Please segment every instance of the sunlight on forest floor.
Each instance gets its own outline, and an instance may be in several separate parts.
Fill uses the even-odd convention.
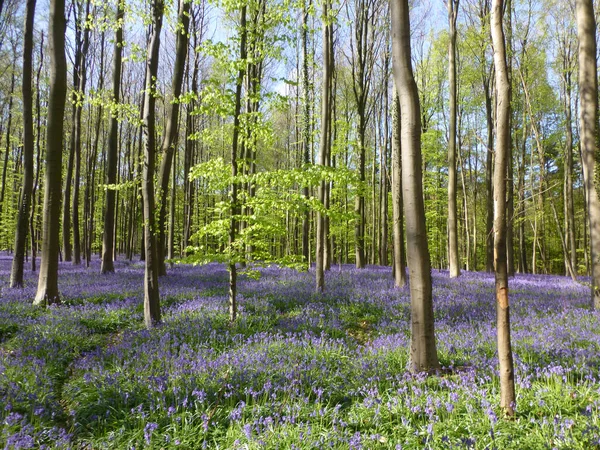
[[[446,272],[433,271],[436,332],[440,362],[450,369],[441,376],[419,376],[406,373],[409,338],[409,289],[394,289],[390,268],[372,267],[359,271],[350,266],[336,267],[326,274],[326,293],[314,294],[314,274],[276,268],[261,269],[260,280],[241,279],[239,285],[241,318],[231,326],[227,318],[227,273],[221,265],[194,266],[176,265],[160,281],[164,324],[150,332],[143,327],[142,294],[143,264],[116,261],[116,274],[101,276],[97,260],[88,269],[61,262],[59,284],[64,305],[43,310],[31,307],[38,275],[27,273],[25,290],[8,289],[10,258],[1,257],[0,270],[0,445],[5,448],[185,448],[255,449],[370,448],[585,449],[600,448],[600,314],[589,309],[589,287],[559,276],[519,275],[509,281],[517,395],[517,419],[505,422],[500,416],[497,370],[493,274],[463,272],[459,279],[449,279]]]

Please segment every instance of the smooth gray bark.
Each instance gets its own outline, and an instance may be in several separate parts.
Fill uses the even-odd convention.
[[[598,188],[598,165],[600,164],[598,152],[598,88],[596,58],[596,24],[592,0],[576,0],[576,16],[579,47],[580,135],[582,164],[586,194],[590,237],[592,285],[591,292],[592,304],[595,310],[600,310],[600,202]]]
[[[157,244],[155,222],[155,194],[154,183],[156,142],[155,141],[155,109],[156,87],[155,83],[157,75],[160,43],[160,36],[163,18],[164,4],[162,0],[153,0],[152,5],[153,28],[148,46],[146,62],[146,79],[143,112],[143,131],[144,153],[142,189],[144,224],[145,268],[144,287],[144,319],[147,329],[161,322],[161,317],[158,278]]]
[[[511,151],[510,144],[510,114],[511,88],[508,77],[508,70],[506,56],[505,39],[502,22],[504,7],[504,0],[493,0],[491,15],[491,31],[494,50],[494,58],[497,92],[495,165],[494,170],[494,250],[497,327],[498,355],[499,362],[501,407],[507,416],[514,416],[516,399],[515,392],[513,356],[511,348],[507,261],[506,250],[506,233],[507,229],[506,212],[506,179],[508,155]]]
[[[50,0],[48,28],[50,60],[50,90],[48,104],[46,139],[46,168],[44,190],[43,223],[42,230],[42,253],[37,291],[33,304],[43,306],[60,302],[58,287],[58,271],[62,169],[63,135],[65,105],[67,88],[67,70],[65,52],[65,31],[66,25],[64,0]]]
[[[411,309],[411,329],[410,368],[411,372],[432,371],[439,368],[435,339],[433,310],[431,268],[426,229],[422,182],[421,129],[419,96],[412,69],[410,38],[409,9],[407,0],[391,0],[393,64],[393,71],[400,102],[401,141],[403,172],[402,182],[407,238],[407,256],[410,275]]]
[[[115,240],[115,202],[116,190],[107,188],[105,200],[103,241],[102,252],[101,273],[105,274],[114,272],[114,267],[113,260]],[[116,113],[111,115],[108,144],[107,152],[106,173],[106,183],[109,185],[115,185],[117,180],[118,138],[118,131],[119,123]],[[123,26],[117,26],[113,60],[112,99],[115,105],[119,103],[120,95],[122,63],[123,31]],[[124,15],[123,3],[119,2],[119,6],[116,13],[116,20],[117,24],[122,22]]]
[[[457,32],[456,27],[459,4],[459,0],[447,0],[448,17],[449,25],[449,63],[448,67],[449,79],[449,101],[450,105],[449,124],[448,163],[448,249],[449,275],[451,279],[460,276],[460,265],[458,241],[457,187],[457,164],[456,160],[457,122],[457,91],[456,68],[456,48]]]
[[[169,106],[162,146],[162,159],[159,172],[159,183],[160,203],[158,224],[159,238],[157,248],[159,269],[159,275],[166,275],[165,255],[166,243],[166,228],[167,202],[169,187],[169,180],[174,157],[174,152],[176,147],[180,105],[179,98],[182,92],[183,78],[187,58],[189,21],[191,2],[180,0],[178,22],[182,26],[177,28],[176,52],[172,82],[172,101]]]
[[[33,70],[33,35],[36,0],[27,0],[24,31],[22,79],[23,114],[23,149],[24,169],[23,184],[21,190],[15,239],[14,255],[12,264],[10,284],[12,288],[23,287],[24,261],[27,239],[27,234],[30,215],[32,190],[33,190],[34,167],[33,163],[34,155],[33,110],[32,76]]]
[[[332,84],[333,54],[332,49],[333,41],[331,19],[329,16],[329,0],[324,0],[322,16],[323,24],[323,63],[322,84],[321,107],[321,134],[320,139],[319,162],[320,166],[326,166],[330,150],[331,142],[330,138],[331,134],[331,115],[332,117],[331,100],[332,94],[331,90]],[[325,223],[325,213],[317,211],[316,238],[316,288],[317,292],[323,292],[324,288],[325,250],[326,252],[327,239]],[[326,206],[326,182],[321,179],[318,189],[319,201],[324,209]]]

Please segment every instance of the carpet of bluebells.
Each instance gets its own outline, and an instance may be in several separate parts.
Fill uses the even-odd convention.
[[[436,331],[440,361],[446,369],[435,377],[406,373],[409,338],[409,289],[394,289],[390,268],[372,267],[359,271],[349,266],[335,267],[326,275],[326,293],[314,294],[314,272],[300,273],[288,269],[265,268],[259,280],[242,277],[239,283],[241,319],[230,325],[227,318],[227,273],[221,265],[192,266],[176,265],[160,281],[164,324],[148,332],[143,326],[142,286],[143,266],[138,262],[117,261],[115,275],[100,276],[98,261],[88,269],[61,262],[59,284],[64,304],[44,310],[31,306],[38,278],[29,272],[24,289],[9,289],[10,257],[0,257],[0,448],[97,449],[324,449],[600,449],[600,315],[589,308],[589,286],[558,276],[517,276],[510,280],[513,345],[516,369],[517,413],[515,420],[503,420],[499,407],[493,275],[467,272],[452,281],[446,272],[433,272]]]

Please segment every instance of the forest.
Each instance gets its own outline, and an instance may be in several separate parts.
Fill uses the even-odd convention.
[[[0,445],[7,449],[28,448],[417,449],[600,448],[600,171],[596,24],[600,9],[592,0],[25,0],[0,0]]]

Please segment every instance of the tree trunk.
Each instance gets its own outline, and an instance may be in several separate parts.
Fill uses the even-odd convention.
[[[63,138],[64,113],[67,87],[67,70],[65,52],[65,31],[66,25],[64,0],[51,0],[49,11],[49,26],[48,33],[51,58],[50,68],[50,89],[48,105],[46,139],[46,168],[44,192],[42,254],[37,292],[33,304],[43,306],[60,302],[58,287],[58,269],[60,216]]]
[[[35,235],[36,227],[36,193],[39,182],[39,178],[41,166],[41,156],[42,152],[41,147],[41,110],[40,89],[37,89],[36,94],[36,127],[37,131],[36,142],[36,168],[35,179],[32,190],[32,195],[30,221],[31,256],[31,271],[36,272],[36,260],[37,240]],[[36,86],[40,85],[41,72],[43,67],[44,57],[44,35],[42,31],[40,42],[40,49],[39,64],[36,76]]]
[[[403,214],[402,181],[401,144],[400,137],[401,130],[400,125],[400,105],[395,80],[392,89],[392,143],[392,180],[393,224],[393,237],[394,241],[393,268],[395,287],[403,287],[406,283],[406,272],[404,263],[405,259],[404,250],[404,225]]]
[[[516,398],[515,393],[513,360],[511,346],[506,244],[506,178],[508,154],[511,150],[510,145],[510,112],[511,90],[506,59],[505,39],[502,22],[503,10],[503,0],[493,0],[491,15],[491,30],[494,53],[497,92],[496,125],[496,142],[494,176],[494,248],[498,352],[500,379],[500,392],[501,398],[500,405],[506,415],[514,416]]]
[[[591,293],[593,308],[600,311],[600,201],[597,187],[599,182],[597,169],[600,163],[597,159],[598,119],[598,96],[596,57],[596,24],[592,0],[576,0],[576,15],[579,46],[579,80],[580,102],[580,134],[582,161],[585,188],[587,195],[587,205],[590,237],[592,284]]]
[[[114,267],[113,260],[115,240],[114,230],[115,214],[115,198],[116,192],[113,188],[106,189],[104,217],[103,245],[102,251],[101,274],[114,273]],[[106,184],[115,186],[117,175],[118,143],[118,130],[119,124],[117,114],[113,113],[111,116],[107,153]],[[119,104],[122,64],[123,26],[118,26],[116,30],[116,38],[114,47],[113,68],[113,80],[112,99],[115,104]],[[120,3],[116,13],[116,23],[121,25],[124,15],[123,3]]]
[[[456,41],[457,37],[456,26],[459,4],[459,0],[447,0],[448,18],[450,30],[449,39],[449,64],[448,68],[449,76],[449,100],[450,106],[449,129],[448,158],[448,245],[449,275],[451,279],[460,276],[460,263],[458,243],[457,187],[456,139],[457,127],[457,91],[456,68]]]
[[[308,45],[308,25],[309,10],[311,6],[311,0],[303,0],[302,42],[303,55],[302,80],[304,98],[303,105],[303,129],[302,133],[303,143],[303,163],[307,166],[310,162],[310,114],[309,91],[310,87],[309,82]],[[302,226],[302,250],[304,261],[310,266],[310,212],[307,208],[303,215]],[[308,201],[310,194],[309,187],[304,185],[303,190],[304,197]]]
[[[571,94],[572,92],[572,66],[573,56],[571,52],[571,47],[565,42],[563,49],[564,52],[562,69],[563,73],[562,78],[564,89],[564,94],[563,105],[565,116],[565,126],[566,136],[564,162],[564,204],[565,226],[566,241],[570,265],[576,276],[577,272],[577,255],[575,225],[575,217],[573,187],[573,173],[574,169],[573,154],[573,140]]]
[[[238,225],[236,217],[239,213],[238,194],[238,183],[236,179],[238,175],[238,164],[237,159],[239,139],[242,90],[244,80],[246,63],[240,66],[236,83],[235,105],[233,131],[232,146],[231,151],[232,183],[230,189],[230,207],[231,213],[228,245],[230,253],[229,272],[229,317],[232,322],[237,319],[238,308],[236,295],[237,293],[237,277],[236,256],[234,248],[237,235],[237,227]],[[244,4],[241,9],[240,30],[241,28],[240,49],[240,60],[245,63],[247,58],[247,35],[246,18],[247,6]]]
[[[383,94],[384,98],[382,114],[381,115],[383,122],[383,146],[381,151],[380,170],[380,177],[379,181],[380,187],[380,234],[379,257],[379,264],[383,266],[388,266],[388,192],[389,194],[388,172],[389,124],[388,118],[389,104],[389,72],[390,55],[386,52],[383,65],[386,71],[383,84]]]
[[[15,53],[12,65],[12,69],[10,89],[8,104],[8,113],[6,139],[6,146],[4,158],[0,191],[0,220],[2,220],[2,214],[4,210],[4,204],[6,188],[7,169],[8,169],[11,144],[12,118],[13,101],[15,86],[16,68],[17,57]]]
[[[143,114],[143,130],[144,152],[142,191],[143,202],[145,261],[144,294],[144,320],[147,328],[151,328],[161,321],[160,300],[159,296],[158,275],[157,244],[155,222],[155,196],[154,183],[155,161],[155,117],[156,79],[157,75],[160,43],[160,35],[162,26],[164,5],[163,0],[153,0],[152,7],[153,27],[147,51],[144,101]]]
[[[523,111],[522,137],[521,148],[521,155],[519,163],[518,180],[518,199],[519,235],[519,269],[520,273],[528,273],[525,222],[525,216],[526,212],[525,201],[525,163],[527,143],[527,119],[525,111]]]
[[[72,0],[72,8],[74,19],[75,32],[73,76],[73,90],[71,94],[72,116],[71,132],[66,175],[64,181],[64,186],[62,206],[62,237],[63,257],[64,261],[72,261],[71,229],[72,227],[71,216],[71,194],[74,166],[76,139],[77,131],[76,131],[78,111],[79,109],[78,105],[81,100],[77,91],[80,85],[80,80],[82,43],[80,13],[80,5]],[[82,22],[85,23],[86,17]]]
[[[490,85],[491,83],[490,79],[484,82],[484,86],[486,109],[487,133],[486,173],[486,228],[485,232],[486,252],[486,272],[494,272],[494,247],[493,226],[494,220],[493,197],[493,150],[494,142],[493,125],[492,102],[492,97]]]
[[[23,185],[21,191],[15,239],[14,254],[12,265],[10,287],[23,287],[24,261],[27,239],[28,224],[30,215],[31,199],[33,186],[34,168],[33,164],[34,152],[33,111],[32,77],[33,67],[33,34],[36,0],[28,0],[26,4],[26,13],[24,31],[22,84],[23,108],[23,148],[24,168]]]
[[[188,44],[188,33],[191,2],[180,0],[178,21],[181,25],[181,29],[177,27],[176,50],[172,83],[172,101],[169,107],[162,146],[162,159],[159,172],[160,188],[159,186],[160,200],[158,224],[159,240],[157,245],[158,265],[159,276],[166,275],[165,257],[166,239],[166,227],[167,205],[169,186],[169,180],[173,158],[174,150],[177,144],[177,136],[179,117],[179,99],[182,89],[184,72],[186,64]]]
[[[72,257],[74,266],[81,264],[81,243],[79,219],[80,174],[81,168],[81,137],[82,133],[81,128],[81,117],[83,106],[83,99],[85,92],[87,77],[86,58],[89,46],[89,39],[90,29],[86,26],[84,31],[83,42],[80,54],[79,70],[80,70],[78,92],[77,96],[78,100],[76,105],[73,143],[74,141],[74,169],[73,184],[72,209],[73,251]],[[90,0],[86,2],[85,18],[89,17],[90,7]]]
[[[410,274],[411,308],[411,331],[410,370],[414,372],[435,370],[439,368],[435,339],[432,292],[431,268],[426,231],[422,184],[421,130],[419,97],[411,66],[409,11],[408,0],[391,0],[391,11],[393,54],[393,70],[400,100],[401,124],[401,142],[403,169],[403,178],[402,182],[407,232],[407,255]]]
[[[507,268],[508,276],[514,276],[515,272],[514,231],[514,170],[513,143],[512,132],[509,143],[510,150],[508,154],[507,167],[507,234],[506,236],[507,242],[506,246],[507,250]],[[507,0],[505,9],[506,11],[506,26],[507,30],[506,37],[508,53],[507,58],[507,74],[509,85],[512,87],[513,54],[512,39],[512,0]],[[511,112],[509,116],[509,130],[513,130],[513,116]]]
[[[327,165],[331,142],[331,111],[333,56],[332,46],[333,46],[332,26],[330,22],[329,11],[329,0],[324,0],[322,16],[323,24],[323,70],[321,104],[321,129],[319,159],[319,164],[324,167]],[[325,226],[325,213],[319,210],[317,213],[316,236],[316,288],[317,292],[323,292],[324,287],[325,249],[328,241]],[[320,207],[325,208],[326,204],[326,184],[325,180],[321,180],[318,188],[318,192]]]
[[[92,249],[94,238],[94,223],[96,195],[96,185],[95,181],[97,160],[102,122],[103,109],[101,103],[97,109],[97,114],[94,129],[94,139],[90,154],[88,155],[87,176],[88,180],[84,194],[86,201],[87,216],[85,225],[87,237],[86,242],[86,267],[89,267],[91,261]],[[102,91],[104,86],[104,77],[105,33],[101,31],[100,54],[100,66],[98,84],[98,91]]]

